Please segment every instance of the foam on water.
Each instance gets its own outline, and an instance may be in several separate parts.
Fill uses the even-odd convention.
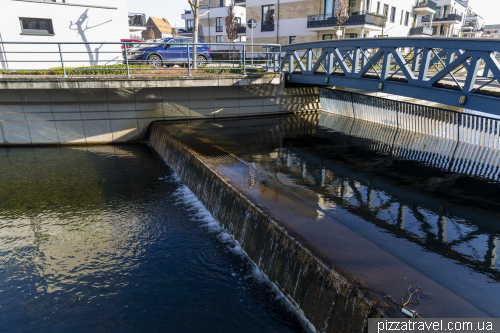
[[[209,232],[217,233],[217,239],[221,242],[227,245],[228,250],[242,257],[251,268],[251,274],[245,276],[244,280],[252,278],[259,282],[267,284],[275,295],[275,299],[280,301],[288,310],[296,314],[306,329],[310,332],[316,332],[314,326],[307,320],[302,311],[285,296],[274,283],[271,282],[267,277],[249,257],[240,245],[231,235],[227,233],[219,223],[203,205],[192,191],[185,185],[177,174],[173,172],[172,178],[181,185],[174,194],[177,200],[177,204],[183,204],[189,207],[188,211],[192,212],[190,215],[191,220],[199,222],[201,227],[207,228]],[[231,276],[237,276],[233,272]]]

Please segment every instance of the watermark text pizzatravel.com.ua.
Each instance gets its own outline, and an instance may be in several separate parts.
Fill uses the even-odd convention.
[[[500,319],[477,319],[469,318],[465,319],[451,318],[444,318],[422,319],[368,319],[369,328],[368,333],[397,332],[479,332],[500,333]]]

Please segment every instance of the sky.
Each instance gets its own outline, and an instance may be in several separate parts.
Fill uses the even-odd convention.
[[[129,12],[142,13],[146,14],[147,17],[151,16],[161,18],[166,18],[172,26],[183,27],[185,22],[181,19],[181,14],[184,13],[184,9],[190,9],[190,7],[187,0],[127,0]],[[500,0],[470,0],[476,5],[478,13],[484,18],[486,24],[493,24],[500,23]]]

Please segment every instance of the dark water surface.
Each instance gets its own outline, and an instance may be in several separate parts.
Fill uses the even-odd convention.
[[[149,146],[132,146],[69,148],[36,148],[0,149],[0,332],[301,332],[305,330],[300,319],[243,253],[175,174]]]
[[[498,258],[498,242],[500,235],[500,184],[496,181],[450,171],[428,161],[429,155],[413,153],[401,154],[401,148],[391,145],[394,130],[378,124],[357,121],[341,116],[323,113],[316,115],[279,117],[247,120],[242,119],[211,122],[192,122],[190,126],[195,131],[265,174],[283,184],[327,214],[491,316],[500,318],[500,262]],[[491,167],[493,173],[499,169]],[[443,161],[448,157],[441,155]],[[393,154],[398,148],[398,155]]]

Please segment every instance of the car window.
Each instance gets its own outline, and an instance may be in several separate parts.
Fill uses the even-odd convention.
[[[189,38],[185,38],[187,39],[183,39],[183,43],[188,44],[192,44],[193,42],[193,40]]]
[[[178,38],[173,38],[175,39],[172,39],[168,42],[170,46],[174,46],[181,47],[182,40]]]

